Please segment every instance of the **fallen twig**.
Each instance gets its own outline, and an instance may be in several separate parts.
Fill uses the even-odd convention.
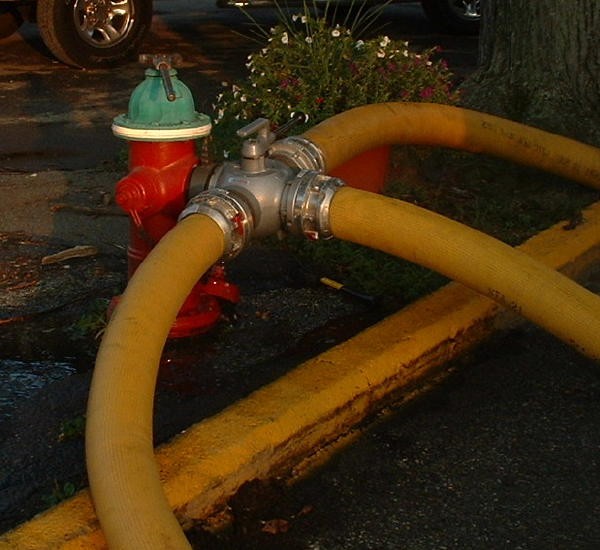
[[[54,264],[74,258],[80,258],[98,255],[98,250],[96,247],[88,245],[79,245],[60,252],[43,257],[41,261],[42,265]]]

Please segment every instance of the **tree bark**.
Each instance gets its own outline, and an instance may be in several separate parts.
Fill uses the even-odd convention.
[[[600,0],[487,0],[483,3],[483,19],[480,40],[479,69],[464,85],[463,103],[467,106],[579,139],[600,146]]]

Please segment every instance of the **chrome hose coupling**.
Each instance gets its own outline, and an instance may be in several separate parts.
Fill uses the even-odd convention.
[[[325,161],[321,150],[312,142],[301,136],[290,136],[272,143],[269,149],[269,154],[270,158],[278,160],[288,165],[303,170],[311,170],[319,172],[325,172]]]
[[[229,190],[221,188],[215,188],[208,191],[204,191],[192,198],[179,216],[178,222],[193,214],[202,214],[211,218],[222,229],[225,240],[225,248],[223,259],[229,260],[237,255],[251,238],[253,229],[253,221],[251,212],[245,201]]]
[[[281,203],[281,217],[284,228],[294,234],[303,235],[312,240],[333,238],[330,226],[330,204],[337,190],[345,184],[342,180],[311,170],[301,170],[294,179],[288,181],[285,187]]]

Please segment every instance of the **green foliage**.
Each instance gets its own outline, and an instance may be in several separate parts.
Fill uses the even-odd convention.
[[[238,146],[231,138],[239,127],[259,117],[267,117],[275,127],[283,124],[299,111],[308,117],[305,126],[311,126],[338,113],[360,105],[392,101],[426,101],[442,103],[454,103],[458,94],[452,90],[451,75],[444,61],[434,59],[436,47],[417,54],[410,50],[408,42],[392,40],[386,36],[363,40],[355,38],[361,25],[369,25],[372,16],[359,17],[347,26],[330,25],[326,17],[314,16],[305,4],[303,13],[288,16],[281,12],[281,22],[269,31],[262,29],[260,35],[265,44],[263,48],[248,57],[247,66],[249,73],[247,79],[233,84],[226,83],[214,106],[215,117],[214,139],[217,145],[217,153],[224,148],[229,151]],[[293,130],[298,133],[304,129],[300,126]]]
[[[90,338],[99,338],[102,334],[107,324],[106,314],[109,301],[105,299],[99,299],[92,302],[87,311],[83,314],[71,325],[67,329],[70,336],[73,340],[84,340]]]
[[[86,419],[85,415],[79,415],[79,416],[66,420],[61,423],[58,438],[59,441],[65,441],[76,438],[80,437],[84,434],[86,422]]]
[[[60,485],[58,481],[55,480],[53,489],[51,493],[47,495],[43,495],[42,498],[43,502],[49,507],[54,506],[67,499],[75,495],[77,488],[73,483],[69,482],[65,482],[64,484]]]

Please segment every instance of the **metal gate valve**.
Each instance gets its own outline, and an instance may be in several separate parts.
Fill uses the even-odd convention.
[[[317,170],[305,169],[305,165],[312,166],[319,165],[321,157],[317,149],[311,148],[303,138],[285,138],[283,147],[278,147],[277,133],[271,131],[269,119],[259,118],[238,131],[239,136],[246,138],[242,146],[242,159],[239,163],[230,161],[217,165],[198,167],[192,175],[190,188],[202,190],[193,197],[180,215],[179,220],[196,213],[207,215],[217,223],[223,232],[225,240],[224,259],[229,259],[239,253],[251,238],[274,235],[282,229],[314,240],[331,238],[329,211],[331,201],[338,188],[345,184],[342,180],[328,176]],[[284,131],[305,118],[301,113],[278,131]],[[271,158],[271,152],[276,152],[279,158]],[[289,161],[296,158],[301,160],[295,163]]]

